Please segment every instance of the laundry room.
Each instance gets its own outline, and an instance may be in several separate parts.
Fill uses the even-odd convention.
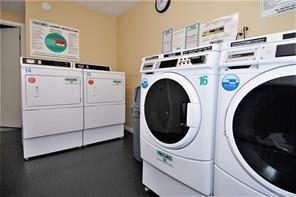
[[[0,0],[0,35],[1,41],[0,60],[0,197],[33,197],[60,196],[87,197],[108,196],[125,197],[155,196],[174,197],[201,196],[296,196],[296,1],[290,0],[133,0]]]

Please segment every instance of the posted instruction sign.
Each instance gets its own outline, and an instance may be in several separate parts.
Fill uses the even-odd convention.
[[[64,59],[70,61],[79,61],[79,30],[73,28],[62,26],[55,24],[30,19],[30,50],[31,56],[45,57],[52,58]]]
[[[296,10],[296,1],[294,0],[261,0],[260,3],[260,9],[261,17],[264,18],[273,16],[285,13]]]
[[[201,46],[232,41],[236,40],[236,38],[238,31],[239,14],[237,13],[235,14],[216,19],[212,21],[203,23],[201,25],[201,33],[200,44]]]

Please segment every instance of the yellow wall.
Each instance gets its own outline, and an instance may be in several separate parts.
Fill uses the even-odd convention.
[[[118,42],[117,55],[117,60],[118,70],[126,72],[126,94],[127,98],[126,113],[126,119],[128,127],[132,125],[130,108],[133,101],[133,88],[140,83],[140,76],[139,71],[142,57],[160,53],[161,51],[161,34],[163,30],[171,27],[176,30],[182,28],[187,25],[197,22],[202,22],[209,21],[227,15],[233,14],[239,11],[240,17],[240,26],[249,26],[248,36],[252,36],[288,30],[296,28],[296,13],[292,12],[282,15],[265,19],[260,19],[259,6],[259,1],[228,1],[223,0],[219,1],[172,1],[168,10],[163,14],[158,14],[154,9],[154,1],[144,2],[139,3],[117,18],[117,38]]]
[[[176,0],[172,1],[169,9],[163,14],[157,13],[154,8],[154,0],[142,1],[137,4],[118,17],[105,15],[80,6],[72,2],[58,1],[50,0],[52,7],[52,11],[44,11],[41,7],[42,2],[38,0],[34,1],[27,0],[25,7],[25,17],[21,15],[14,13],[1,12],[0,19],[9,20],[26,23],[26,55],[30,56],[29,19],[35,19],[45,21],[75,28],[80,29],[80,62],[111,65],[113,70],[117,70],[126,72],[126,96],[127,100],[126,111],[126,117],[127,125],[131,126],[131,117],[130,108],[133,101],[133,88],[140,83],[140,76],[139,71],[142,57],[150,55],[161,53],[161,34],[163,30],[171,27],[176,30],[196,22],[203,22],[211,20],[238,12],[240,13],[240,26],[247,26],[250,28],[247,37],[288,30],[296,28],[296,14],[293,12],[265,19],[260,19],[259,6],[259,0],[252,0],[240,1],[230,0],[202,1],[198,0],[190,1],[181,1]]]
[[[30,19],[35,19],[48,22],[66,26],[79,29],[80,58],[80,62],[85,63],[103,64],[112,66],[112,70],[116,70],[116,55],[117,51],[116,40],[116,17],[112,16],[104,15],[78,5],[72,2],[52,1],[51,0],[52,10],[48,11],[44,11],[41,7],[42,2],[38,1],[37,2],[27,1],[25,6],[26,14],[25,18],[26,24],[26,55],[30,56],[30,36],[29,31]]]
[[[25,19],[25,16],[22,14],[17,13],[13,12],[2,11],[1,9],[0,19],[10,21],[21,23],[24,23]]]

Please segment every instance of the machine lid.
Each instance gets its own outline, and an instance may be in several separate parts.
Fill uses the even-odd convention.
[[[183,77],[177,74],[170,73],[166,73],[157,77],[157,78],[150,86],[146,94],[144,102],[144,111],[146,123],[150,131],[150,133],[159,144],[167,148],[176,149],[184,147],[192,141],[198,132],[201,119],[201,109],[198,96],[192,85]]]
[[[50,60],[39,59],[31,58],[26,58],[25,57],[21,58],[22,65],[23,64],[27,64],[43,66],[51,66],[62,67],[71,68],[71,63],[69,62],[58,61]]]
[[[287,193],[296,193],[296,123],[295,119],[296,115],[296,65],[292,65],[267,72],[251,81],[241,88],[237,94],[233,98],[226,115],[226,132],[230,146],[239,162],[246,171],[253,176],[253,178],[274,192],[278,192],[280,187],[281,191],[280,194]]]

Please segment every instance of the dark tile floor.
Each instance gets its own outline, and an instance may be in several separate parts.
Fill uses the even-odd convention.
[[[114,196],[118,197],[149,196],[157,196],[151,192],[146,193],[142,184],[142,165],[133,158],[132,141],[132,135],[126,132],[123,140],[115,140],[93,145],[80,149],[75,149],[33,158],[28,161],[24,161],[22,154],[21,134],[20,130],[0,131],[0,166],[1,170],[0,177],[0,196],[3,197],[62,197],[83,197]]]

